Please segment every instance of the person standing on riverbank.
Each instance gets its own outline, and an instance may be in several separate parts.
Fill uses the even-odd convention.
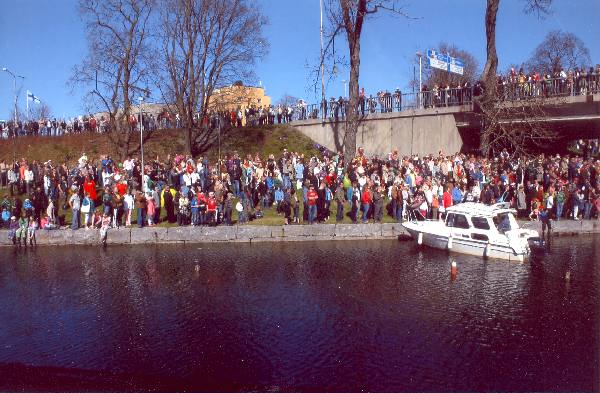
[[[86,192],[84,198],[81,204],[81,211],[84,215],[84,226],[86,230],[93,226],[93,215],[95,210],[95,206],[94,202],[90,197],[90,195]]]
[[[72,230],[78,230],[80,223],[80,215],[81,201],[78,192],[73,192],[68,202],[71,209],[72,210],[71,227]]]
[[[136,191],[135,201],[135,205],[137,212],[137,223],[139,228],[141,228],[145,226],[146,211],[147,204],[146,203],[146,199],[144,193],[141,191]]]
[[[308,220],[309,224],[314,224],[317,214],[317,201],[319,197],[318,194],[315,190],[314,186],[311,185],[308,192],[307,193],[306,197],[308,208]]]
[[[550,210],[543,207],[540,207],[539,215],[538,217],[542,224],[542,238],[545,238],[546,227],[548,231],[548,237],[550,237],[552,228],[551,229],[551,225]]]
[[[365,185],[364,189],[361,196],[362,208],[363,208],[362,221],[363,224],[367,223],[368,219],[369,210],[372,203],[373,199],[369,185]]]

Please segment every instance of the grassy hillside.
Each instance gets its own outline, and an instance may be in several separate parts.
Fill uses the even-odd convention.
[[[9,161],[13,159],[13,153],[18,158],[25,157],[31,160],[37,160],[46,161],[51,159],[55,162],[72,161],[80,157],[81,153],[85,151],[90,158],[97,158],[103,154],[109,154],[114,157],[118,156],[117,152],[105,135],[93,134],[83,134],[58,137],[25,137],[14,140],[0,140],[0,158]],[[269,154],[279,155],[284,148],[309,155],[317,154],[313,141],[291,128],[284,126],[265,126],[267,127],[233,129],[222,136],[221,147],[222,155],[235,150],[242,156],[259,153],[263,158]],[[158,155],[162,158],[169,154],[184,152],[183,135],[178,130],[156,131],[150,139],[144,145],[145,157],[154,157]],[[214,159],[219,153],[216,145],[210,148],[205,154]]]

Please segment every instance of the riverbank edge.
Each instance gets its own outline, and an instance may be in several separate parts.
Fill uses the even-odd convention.
[[[112,229],[108,230],[107,244],[154,244],[232,242],[252,243],[261,242],[282,242],[349,240],[375,240],[396,239],[401,235],[408,234],[400,224],[395,223],[371,224],[330,224],[263,226],[243,225],[208,227],[154,227],[136,228],[138,227]],[[99,243],[99,231],[81,229],[74,231],[67,229],[45,231],[37,230],[36,235],[37,245],[90,245]],[[569,236],[585,234],[600,234],[600,220],[578,220],[552,221],[552,236]],[[0,230],[0,246],[13,246],[8,237],[8,230]],[[541,233],[541,222],[534,222],[524,221],[519,224],[525,228],[534,229]]]

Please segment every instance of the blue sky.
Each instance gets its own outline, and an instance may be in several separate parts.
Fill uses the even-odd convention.
[[[78,14],[75,1],[61,0],[0,0],[0,65],[26,77],[22,83],[19,104],[25,107],[25,90],[30,90],[49,105],[56,117],[77,115],[83,112],[82,91],[72,92],[66,84],[73,68],[87,52],[84,28]],[[407,19],[383,14],[365,23],[362,42],[361,84],[369,92],[399,87],[406,92],[413,73],[414,52],[434,48],[441,41],[446,41],[470,52],[483,64],[485,59],[484,0],[452,0],[420,1],[402,1],[405,12],[415,19]],[[275,102],[285,93],[311,101],[316,99],[310,88],[308,64],[314,65],[319,59],[319,0],[257,0],[270,22],[264,33],[270,43],[270,52],[259,60],[256,69],[257,78]],[[600,25],[597,21],[600,14],[600,0],[554,0],[553,13],[541,21],[534,15],[523,15],[523,0],[502,0],[498,17],[497,44],[501,71],[514,62],[519,64],[528,59],[533,50],[550,30],[559,29],[573,33],[583,40],[589,49],[593,63],[600,63]],[[8,119],[12,104],[12,78],[6,73],[0,71],[0,119]],[[348,69],[340,68],[337,78],[327,85],[327,96],[340,96],[343,92],[343,81],[348,79]],[[341,39],[335,44],[340,51],[347,49]]]

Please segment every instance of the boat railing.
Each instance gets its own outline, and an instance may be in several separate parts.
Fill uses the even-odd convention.
[[[407,212],[408,220],[409,221],[413,222],[418,221],[424,221],[428,220],[426,219],[418,208],[411,208],[409,207]]]

